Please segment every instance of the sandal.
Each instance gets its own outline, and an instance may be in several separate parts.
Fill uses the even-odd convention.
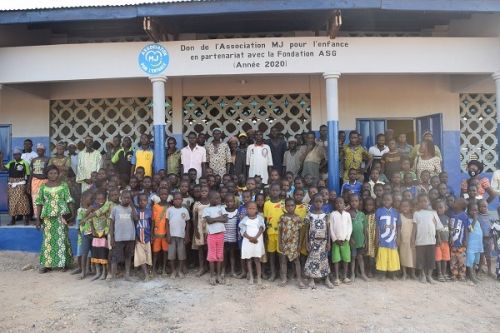
[[[349,278],[345,278],[341,281],[345,284],[350,284],[352,282]]]
[[[336,279],[333,283],[334,286],[339,286],[340,284],[340,280],[338,279]]]
[[[438,277],[438,281],[441,282],[446,282],[445,277],[441,275],[439,276]]]

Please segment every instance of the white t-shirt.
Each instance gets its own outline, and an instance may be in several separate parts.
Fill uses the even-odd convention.
[[[370,147],[368,152],[373,158],[378,160],[382,158],[382,157],[385,153],[389,152],[389,149],[386,145],[381,151],[377,145],[373,145],[375,146]]]
[[[203,212],[202,214],[203,218],[209,217],[212,218],[216,218],[225,215],[227,215],[227,213],[222,205],[217,205],[219,206],[211,206],[204,208]],[[214,234],[218,233],[225,232],[225,227],[224,223],[218,223],[213,223],[211,224],[207,223],[207,226],[208,234]]]
[[[417,226],[415,246],[436,245],[436,231],[443,229],[442,225],[436,211],[432,210],[419,210],[414,213],[413,221]]]
[[[262,183],[267,185],[268,181],[268,166],[273,166],[272,154],[270,147],[266,144],[259,145],[251,144],[247,149],[246,161],[246,165],[249,166],[249,177],[253,177],[256,175],[260,175],[262,178]]]
[[[21,159],[25,160],[28,164],[31,164],[32,159],[33,159],[39,156],[38,155],[35,151],[31,151],[30,153],[22,153],[21,158]]]
[[[170,236],[184,238],[185,236],[186,223],[190,218],[189,212],[185,207],[177,208],[172,206],[168,209],[167,213],[170,233]]]

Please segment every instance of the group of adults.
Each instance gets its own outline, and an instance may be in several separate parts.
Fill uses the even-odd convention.
[[[213,174],[221,177],[226,174],[249,177],[261,177],[262,183],[267,184],[271,169],[276,169],[281,176],[290,171],[295,175],[309,175],[316,179],[320,178],[321,172],[325,170],[327,156],[325,148],[327,143],[326,130],[317,141],[314,132],[298,134],[286,140],[278,127],[274,126],[270,131],[269,138],[265,139],[261,131],[250,130],[231,137],[226,142],[222,141],[222,130],[218,128],[213,129],[211,134],[212,140],[206,144],[205,140],[208,135],[192,133],[188,134],[188,145],[179,151],[175,147],[175,138],[168,138],[167,163],[167,173],[187,173],[192,169],[196,170],[198,178],[205,174],[206,168],[213,170]]]
[[[402,165],[404,161],[408,162],[411,169],[417,175],[415,180],[419,180],[421,175],[424,170],[429,172],[431,177],[439,175],[442,170],[442,156],[439,146],[434,144],[432,133],[428,131],[423,134],[422,142],[413,146],[408,143],[406,133],[400,133],[396,138],[393,129],[389,129],[383,133],[379,133],[376,137],[376,143],[372,146],[368,148],[363,146],[363,139],[360,133],[353,131],[349,133],[349,143],[345,143],[346,136],[344,132],[339,133],[340,155],[340,160],[343,170],[342,177],[342,181],[348,181],[349,170],[354,169],[358,170],[361,178],[368,178],[371,170],[375,168],[379,170],[390,181],[393,174],[402,171]]]

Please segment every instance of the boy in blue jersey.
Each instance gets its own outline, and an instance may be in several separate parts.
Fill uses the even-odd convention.
[[[353,193],[359,195],[357,196],[361,196],[362,186],[363,184],[357,180],[358,176],[358,170],[353,168],[351,168],[348,175],[349,179],[348,182],[344,183],[342,186],[341,191],[341,195],[343,194],[345,190],[349,190]]]
[[[392,207],[392,196],[389,194],[384,194],[382,200],[383,206],[377,209],[375,215],[376,227],[376,241],[378,244],[378,250],[376,264],[376,270],[383,272],[382,280],[384,280],[386,276],[386,272],[395,272],[400,270],[400,264],[398,250],[398,236],[401,226],[399,213],[396,209]],[[392,277],[395,281],[396,276],[392,273]]]

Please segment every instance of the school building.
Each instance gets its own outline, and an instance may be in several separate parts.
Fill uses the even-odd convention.
[[[318,130],[323,123],[329,126],[329,155],[330,187],[338,187],[338,130],[359,130],[363,136],[365,146],[373,145],[376,135],[388,128],[407,133],[411,144],[419,142],[424,131],[431,130],[443,153],[444,168],[450,175],[450,183],[457,190],[467,162],[472,156],[484,162],[486,173],[495,170],[498,159],[498,110],[496,98],[500,91],[500,1],[448,1],[385,1],[262,0],[152,1],[95,1],[55,0],[49,2],[15,1],[0,3],[0,147],[7,159],[14,147],[21,147],[25,137],[52,147],[58,141],[81,143],[88,133],[102,146],[115,135],[130,135],[137,143],[140,132],[154,134],[155,150],[163,151],[166,136],[175,136],[180,146],[188,131],[207,132],[216,127],[224,128],[227,137],[255,127],[267,133],[272,125],[281,124],[286,137],[304,130]],[[1,175],[1,201],[5,206],[6,176]],[[164,159],[156,158],[155,169],[164,167]]]

